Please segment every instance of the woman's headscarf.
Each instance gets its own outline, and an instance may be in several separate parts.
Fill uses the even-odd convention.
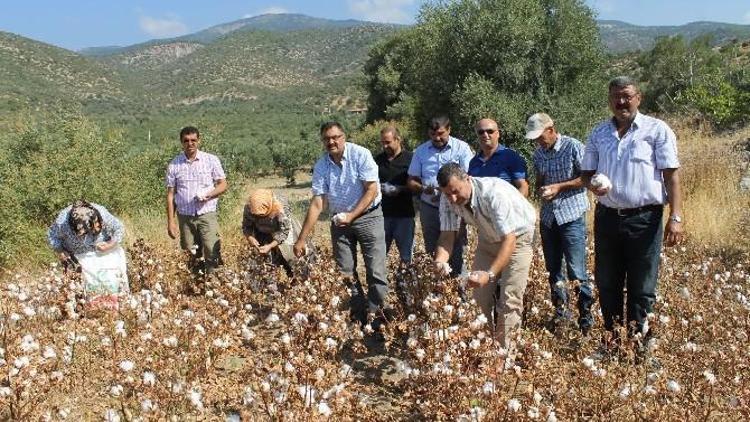
[[[280,213],[283,208],[281,203],[277,200],[276,200],[272,191],[267,189],[258,189],[250,192],[250,193],[247,203],[251,214],[260,217],[267,217],[274,216]]]
[[[102,218],[98,210],[85,200],[76,200],[71,206],[70,212],[68,214],[68,224],[77,236],[82,236],[88,233],[96,236],[102,231]]]

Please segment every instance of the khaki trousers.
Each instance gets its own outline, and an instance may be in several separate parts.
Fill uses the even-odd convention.
[[[191,255],[191,266],[194,271],[203,270],[207,273],[211,272],[221,263],[220,240],[218,218],[216,212],[210,212],[199,216],[177,215],[180,232],[180,240],[181,248],[186,251],[190,251],[195,248],[195,253]]]
[[[502,346],[508,348],[514,330],[520,327],[523,308],[523,298],[527,283],[533,253],[532,244],[532,233],[526,233],[517,237],[515,248],[507,265],[496,281],[491,282],[484,286],[473,290],[473,297],[489,321],[493,322],[495,338],[501,341]],[[494,243],[486,241],[480,236],[471,271],[487,271],[494,260],[500,248],[500,242]]]

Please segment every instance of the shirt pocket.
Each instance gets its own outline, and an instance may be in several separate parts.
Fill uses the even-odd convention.
[[[654,153],[653,149],[651,145],[648,141],[644,140],[634,141],[632,145],[631,144],[630,160],[634,162],[643,163],[653,163],[653,159]]]

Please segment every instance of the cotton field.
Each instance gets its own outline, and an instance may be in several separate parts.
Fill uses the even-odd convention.
[[[140,240],[129,248],[130,295],[120,297],[119,311],[92,310],[81,293],[80,279],[67,276],[54,264],[43,274],[2,273],[0,316],[0,418],[15,420],[374,420],[407,419],[476,421],[515,420],[562,421],[584,419],[631,420],[747,420],[750,416],[750,257],[739,252],[713,256],[696,245],[664,250],[658,300],[648,325],[658,333],[647,345],[654,359],[644,363],[636,359],[633,342],[625,342],[614,355],[602,360],[595,353],[602,337],[600,314],[590,338],[582,338],[576,329],[552,333],[544,327],[552,311],[541,251],[537,251],[525,300],[524,327],[513,350],[501,349],[488,335],[487,320],[473,303],[461,299],[460,281],[435,277],[429,258],[418,255],[410,268],[398,269],[393,255],[391,280],[399,279],[402,287],[394,289],[392,321],[381,334],[349,321],[348,293],[325,250],[316,261],[298,263],[293,280],[248,251],[237,251],[215,277],[199,283],[191,278],[180,255],[156,250]]]

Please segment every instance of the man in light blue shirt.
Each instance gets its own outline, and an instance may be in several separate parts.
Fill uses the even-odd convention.
[[[677,155],[676,136],[666,123],[658,119],[641,114],[638,109],[641,99],[641,93],[635,81],[627,77],[616,77],[609,82],[609,106],[614,116],[594,128],[586,145],[582,165],[582,182],[599,198],[595,213],[595,280],[600,293],[600,301],[606,330],[613,331],[616,325],[628,326],[632,335],[647,335],[646,315],[651,312],[654,304],[662,240],[669,246],[680,242],[683,232],[683,220],[681,214],[681,194],[678,173],[679,163]],[[662,222],[665,203],[669,204],[670,215],[665,227]],[[594,178],[595,173],[605,175],[612,183],[601,183],[601,177]],[[627,314],[623,315],[624,292],[627,288]]]
[[[437,116],[428,121],[428,135],[430,139],[415,149],[408,172],[409,177],[407,185],[412,192],[420,195],[420,219],[426,251],[431,254],[435,253],[440,232],[440,216],[439,212],[440,192],[437,182],[437,175],[440,168],[444,165],[451,162],[458,163],[464,170],[468,170],[469,164],[473,156],[471,149],[467,143],[461,140],[450,136],[451,126],[450,120],[445,116]],[[466,242],[466,231],[464,226],[460,231],[454,243],[449,263],[452,269],[451,276],[457,276],[462,272],[463,264],[463,253]]]
[[[369,150],[356,144],[347,142],[343,127],[337,122],[327,122],[322,125],[320,131],[322,143],[327,150],[316,163],[313,170],[312,191],[313,196],[300,234],[294,246],[294,254],[299,257],[306,253],[306,240],[312,231],[321,212],[327,207],[332,215],[331,234],[334,257],[337,264],[346,278],[352,294],[351,305],[352,317],[365,324],[369,313],[374,314],[378,322],[382,321],[382,311],[385,305],[388,291],[386,272],[386,260],[385,237],[378,172],[378,168]],[[362,283],[357,279],[356,258],[358,242],[361,247],[365,263],[368,292],[366,302]]]
[[[550,324],[553,331],[560,325],[566,325],[572,316],[568,306],[568,293],[564,283],[566,279],[578,282],[575,288],[578,298],[577,304],[579,313],[578,324],[581,331],[585,336],[589,332],[593,324],[593,317],[590,309],[593,301],[592,290],[587,273],[586,262],[586,212],[589,207],[587,192],[580,178],[584,146],[576,139],[558,133],[553,120],[546,113],[536,113],[528,119],[526,127],[526,138],[535,141],[538,146],[533,155],[533,162],[538,196],[542,199],[541,206],[540,231],[552,302],[555,309],[555,314]],[[566,273],[562,269],[563,257],[566,264]]]

